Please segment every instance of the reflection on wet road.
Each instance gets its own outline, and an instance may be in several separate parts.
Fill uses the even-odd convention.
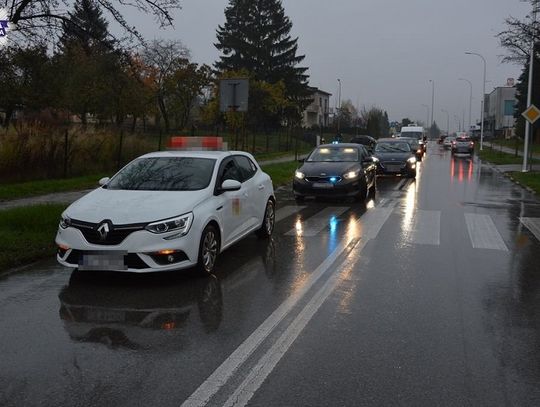
[[[540,201],[472,157],[454,157],[434,144],[419,166],[417,179],[379,178],[377,196],[365,204],[327,200],[307,201],[301,206],[296,205],[288,187],[278,191],[277,225],[272,241],[249,238],[223,253],[216,275],[205,279],[189,271],[175,274],[137,276],[73,273],[59,268],[52,259],[0,279],[0,343],[3,349],[0,373],[0,406],[220,405],[540,405],[540,364],[538,348],[540,341],[540,267],[536,258],[540,248]]]

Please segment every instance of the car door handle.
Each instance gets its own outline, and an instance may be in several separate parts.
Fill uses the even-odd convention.
[[[261,184],[261,185],[258,186],[258,189],[261,190],[265,189],[265,186]]]

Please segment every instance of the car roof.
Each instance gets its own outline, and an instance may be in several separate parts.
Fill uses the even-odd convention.
[[[405,137],[402,137],[398,138],[384,138],[378,139],[378,142],[406,142]]]
[[[185,157],[196,158],[217,159],[221,159],[233,155],[245,155],[252,158],[252,155],[248,153],[239,151],[209,151],[197,150],[193,151],[189,150],[171,150],[169,151],[162,151],[149,153],[142,156],[139,158],[148,158],[171,157]]]

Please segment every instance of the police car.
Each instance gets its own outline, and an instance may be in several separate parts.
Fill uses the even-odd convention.
[[[100,187],[69,206],[62,214],[56,238],[58,262],[67,267],[91,271],[98,270],[133,272],[138,273],[175,270],[196,267],[204,273],[213,273],[218,254],[253,232],[263,238],[272,235],[275,219],[275,199],[271,178],[263,172],[252,155],[244,152],[214,151],[188,149],[183,151],[158,152],[144,155],[132,161],[111,178],[100,179]]]

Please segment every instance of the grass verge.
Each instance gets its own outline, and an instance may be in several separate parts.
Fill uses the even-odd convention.
[[[27,264],[40,259],[50,257],[55,250],[54,238],[60,216],[66,205],[53,204],[49,205],[40,205],[10,209],[0,211],[0,240],[2,243],[0,250],[0,271],[1,271]]]
[[[499,165],[522,164],[524,159],[521,157],[516,157],[512,154],[507,153],[491,149],[492,148],[486,148],[482,151],[477,151],[478,155],[482,160],[491,162],[492,164]],[[539,163],[540,161],[534,158],[532,161],[534,163]]]
[[[102,174],[97,174],[73,178],[63,179],[42,180],[10,184],[0,184],[0,200],[5,200],[22,198],[42,195],[60,192],[74,191],[95,188],[98,186],[99,179],[108,175]]]
[[[526,173],[520,172],[514,172],[510,175],[520,183],[532,189],[538,194],[540,194],[540,172],[530,172]]]
[[[262,167],[265,172],[271,176],[275,188],[286,184],[292,182],[294,174],[294,171],[298,168],[300,164],[295,161],[290,162],[275,164],[267,165]]]

